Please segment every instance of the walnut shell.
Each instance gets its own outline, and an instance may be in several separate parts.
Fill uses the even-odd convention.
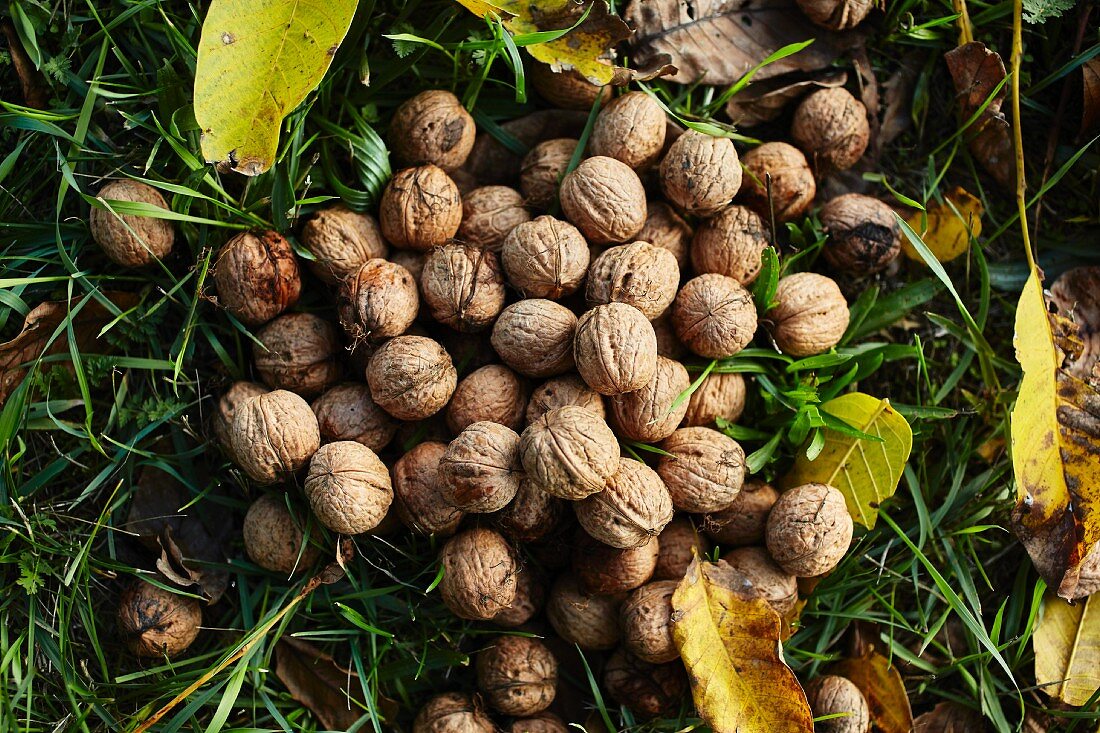
[[[619,648],[611,657],[604,668],[603,683],[609,694],[616,702],[629,708],[638,715],[649,718],[673,714],[679,707],[689,688],[683,665],[679,663],[651,664],[636,657],[624,648]]]
[[[393,467],[393,488],[395,496],[394,507],[398,516],[405,525],[422,535],[451,536],[456,531],[465,514],[444,501],[442,483],[439,479],[439,464],[447,446],[441,442],[421,442],[397,460]]]
[[[301,526],[305,518],[296,518],[287,507],[285,495],[273,494],[264,494],[251,504],[245,516],[242,529],[245,550],[249,558],[262,568],[288,576],[309,568],[320,558],[320,552],[316,547],[306,544]]]
[[[659,541],[655,536],[639,547],[623,549],[610,547],[590,537],[582,530],[578,530],[572,555],[572,566],[583,590],[592,594],[615,594],[635,589],[649,581],[656,567],[659,550]]]
[[[578,138],[585,127],[588,115],[586,106],[585,112],[555,109],[540,110],[501,124],[501,128],[518,141],[528,150],[543,141],[558,138]],[[518,155],[488,132],[482,132],[477,137],[474,148],[465,168],[484,184],[496,183],[509,185],[519,179],[523,154]]]
[[[576,577],[570,574],[559,575],[550,592],[546,609],[547,618],[556,632],[566,641],[580,646],[583,651],[613,649],[619,642],[621,635],[618,619],[620,602],[616,596],[587,594],[582,590]]]
[[[580,407],[569,405],[549,411],[528,426],[520,436],[520,457],[524,470],[531,481],[542,490],[553,496],[570,500],[582,499],[602,490],[605,484],[619,469],[620,451],[618,441],[610,427],[598,416]]]
[[[506,733],[570,733],[570,730],[560,718],[552,713],[544,712],[537,716],[515,720],[506,729]]]
[[[577,327],[577,318],[569,309],[553,301],[542,299],[527,299],[512,304],[501,312],[492,330],[491,343],[496,352],[505,363],[520,374],[531,377],[546,377],[558,375],[571,370],[574,365],[574,338]]]
[[[574,356],[578,372],[591,388],[605,395],[621,394],[641,389],[655,377],[658,363],[656,337],[652,326],[642,312],[632,306],[615,302],[595,307],[587,312],[578,320],[574,345]]]
[[[793,357],[805,357],[826,352],[838,344],[849,324],[849,311],[847,303],[838,285],[832,279],[816,273],[800,272],[780,278],[775,297],[775,305],[767,314],[771,333],[779,350]]]
[[[356,383],[346,383],[331,387],[310,405],[317,418],[322,441],[329,442],[350,440],[360,443],[376,452],[382,450],[392,440],[397,428],[396,422],[374,402],[367,385]]]
[[[570,163],[579,141],[573,138],[555,138],[540,142],[532,148],[523,159],[520,170],[520,186],[523,194],[530,206],[544,210],[549,209],[558,198],[559,185]]]
[[[288,477],[307,463],[320,446],[319,428],[315,415],[302,397],[286,390],[275,390],[249,399],[238,406],[234,413],[230,429],[231,455],[243,471],[257,483],[270,484]]]
[[[736,279],[714,273],[701,275],[687,282],[677,295],[672,310],[672,324],[677,336],[692,352],[707,358],[723,358],[736,354],[752,341],[757,327],[757,311],[751,294]]]
[[[687,400],[673,408],[674,401],[689,388],[691,381],[687,371],[680,362],[658,356],[658,364],[655,376],[648,384],[639,390],[615,396],[610,399],[611,422],[621,436],[645,443],[659,442],[673,434],[687,410]]]
[[[757,213],[741,205],[729,205],[711,218],[702,223],[696,230],[691,245],[691,261],[696,274],[716,273],[730,277],[747,286],[755,280],[762,266],[761,255],[770,242],[770,233],[766,224]]]
[[[783,223],[799,218],[808,211],[816,195],[816,184],[810,167],[801,151],[786,143],[769,141],[747,152],[741,159],[746,171],[745,184],[741,190],[741,199],[765,220],[770,222],[773,208],[776,222]],[[770,206],[767,184],[770,176]]]
[[[510,503],[495,516],[497,526],[514,540],[518,542],[536,542],[555,530],[564,513],[564,505],[562,501],[543,490],[525,475],[520,482],[517,493]]]
[[[516,594],[512,602],[506,607],[493,616],[491,620],[493,624],[507,628],[516,628],[521,627],[541,612],[546,602],[547,590],[544,579],[529,566],[521,567],[517,574]]]
[[[610,100],[613,92],[612,86],[599,86],[588,81],[583,75],[572,69],[556,72],[547,64],[532,61],[527,67],[528,79],[535,90],[548,102],[554,106],[566,109],[587,111],[591,109],[597,97],[602,97],[603,101]]]
[[[797,0],[797,4],[804,14],[814,23],[828,29],[838,31],[853,28],[860,24],[866,17],[874,5],[873,0]]]
[[[386,257],[388,249],[377,222],[372,215],[353,211],[342,204],[339,204],[317,212],[303,226],[300,238],[302,243],[316,259],[307,263],[311,271],[328,285],[333,285],[351,275],[368,260]]]
[[[463,196],[463,220],[458,232],[458,238],[468,244],[499,252],[505,239],[517,226],[530,221],[532,217],[526,206],[522,195],[514,189],[506,186],[484,186],[473,190]]]
[[[267,322],[296,303],[300,295],[301,283],[298,263],[289,242],[275,231],[252,232],[248,231],[236,235],[221,248],[213,269],[213,278],[217,292],[219,305],[247,326],[255,326]]]
[[[461,195],[455,183],[441,168],[431,164],[402,170],[394,174],[383,193],[380,204],[379,220],[383,236],[396,247],[424,251],[443,244],[457,233],[462,217]]]
[[[720,211],[737,195],[742,185],[742,170],[736,150],[728,138],[715,137],[692,130],[686,130],[669,148],[660,166],[661,187],[670,202],[686,213],[702,217],[708,217]]]
[[[659,536],[660,548],[656,567],[652,576],[652,580],[671,580],[678,581],[683,578],[691,561],[696,554],[703,559],[710,553],[710,544],[706,537],[698,532],[690,519],[683,517],[678,517],[668,524]]]
[[[682,425],[686,427],[713,426],[719,417],[732,423],[739,419],[745,407],[746,393],[745,381],[741,373],[728,373],[712,372],[690,397]]]
[[[342,282],[337,293],[337,313],[344,330],[355,341],[367,339],[379,341],[401,335],[407,331],[413,323],[419,311],[419,297],[416,281],[411,272],[399,265],[382,259],[370,259]]]
[[[745,473],[745,453],[738,443],[724,434],[706,427],[689,427],[678,429],[662,442],[661,447],[668,455],[661,455],[656,470],[667,487],[675,507],[680,510],[693,513],[716,512],[728,507],[735,499],[743,484]]]
[[[171,252],[175,238],[175,231],[170,220],[132,214],[117,214],[99,207],[92,207],[89,216],[89,225],[93,239],[111,260],[124,267],[142,267],[164,258]],[[149,185],[130,179],[123,179],[107,183],[99,192],[96,198],[146,204],[168,210],[169,206],[161,193]]]
[[[413,733],[495,733],[496,728],[491,719],[466,695],[455,692],[448,692],[433,696],[419,711],[413,723]]]
[[[498,423],[516,431],[523,427],[528,397],[528,388],[525,380],[507,366],[491,364],[473,371],[459,382],[447,407],[445,416],[448,426],[456,434],[475,422],[486,421]]]
[[[620,302],[636,307],[650,320],[657,318],[669,307],[675,298],[680,278],[679,268],[672,252],[643,241],[636,241],[632,243],[608,248],[593,261],[589,272],[586,290],[586,299],[590,307],[613,302]]]
[[[858,687],[852,681],[840,676],[826,675],[813,679],[806,689],[808,701],[815,717],[835,715],[839,716],[815,723],[815,729],[827,733],[870,733],[871,727],[870,712],[868,702]]]
[[[703,526],[705,533],[716,542],[725,545],[741,546],[763,544],[767,520],[772,507],[779,497],[779,493],[770,485],[758,480],[748,480],[728,507],[706,515]]]
[[[731,551],[722,556],[722,560],[718,565],[726,570],[725,577],[729,579],[732,590],[765,600],[782,617],[794,609],[798,599],[797,579],[783,570],[762,547],[743,547]]]
[[[624,549],[642,545],[659,534],[672,519],[673,507],[669,492],[657,473],[640,461],[620,457],[618,472],[608,480],[604,490],[574,504],[574,509],[579,523],[592,537],[610,546]]]
[[[504,240],[501,255],[502,263],[510,283],[528,298],[558,299],[577,291],[586,276],[591,257],[588,244],[578,229],[571,224],[547,215],[543,215],[517,226]]]
[[[667,122],[665,112],[655,99],[644,92],[634,91],[626,93],[607,104],[599,113],[592,129],[589,141],[589,151],[591,155],[613,158],[636,170],[648,168],[657,161],[664,147]]]
[[[445,407],[457,385],[457,373],[447,352],[438,342],[426,337],[405,335],[397,337],[383,344],[371,358],[365,375],[375,402],[391,415],[401,420],[420,420],[435,414]]]
[[[317,519],[331,531],[348,535],[360,534],[375,528],[385,516],[393,500],[393,489],[388,469],[373,451],[361,444],[353,441],[339,441],[321,446],[313,456],[304,485],[304,492]]]
[[[465,332],[477,331],[490,326],[504,307],[505,288],[498,258],[492,251],[452,242],[436,249],[427,255],[419,283],[425,303],[436,320],[454,329]]]
[[[687,350],[677,337],[673,328],[670,311],[666,311],[663,315],[651,321],[657,339],[658,349],[658,355],[681,362],[684,356],[688,354]]]
[[[647,204],[647,215],[646,222],[636,236],[636,240],[648,242],[653,245],[667,250],[673,254],[681,271],[685,269],[689,263],[689,254],[693,233],[691,226],[678,215],[673,208],[663,201],[650,200]]]
[[[901,251],[901,233],[898,221],[891,207],[875,198],[858,194],[846,194],[830,200],[821,210],[820,217],[823,229],[830,236],[821,252],[831,267],[840,272],[849,272],[856,275],[867,275],[880,271],[896,259]]]
[[[512,603],[515,597],[518,566],[514,551],[500,534],[490,529],[474,527],[451,538],[442,549],[441,557],[444,573],[439,588],[445,604],[458,617],[471,620],[488,620]]]
[[[187,649],[198,635],[203,620],[199,601],[193,598],[180,596],[146,582],[137,580],[121,594],[118,616],[119,629],[124,641],[131,652],[140,657],[154,658],[175,657]]]
[[[478,688],[492,707],[505,715],[518,716],[527,716],[539,713],[546,709],[554,700],[558,678],[558,666],[556,658],[542,642],[534,638],[508,635],[498,637],[492,644],[478,654],[476,664],[476,672]]]
[[[389,254],[389,261],[396,265],[403,267],[413,276],[414,284],[418,283],[423,270],[426,257],[426,253],[409,250],[395,250]]]
[[[488,513],[503,509],[516,496],[522,476],[519,458],[519,435],[509,428],[494,422],[476,422],[464,429],[449,445],[439,464],[439,477],[443,484],[443,497],[449,504],[469,513]]]
[[[257,344],[253,346],[255,367],[263,382],[273,389],[284,389],[308,397],[315,396],[337,381],[342,376],[342,367],[337,358],[339,347],[336,330],[330,322],[310,313],[288,313],[274,319],[256,333]]]
[[[642,229],[647,215],[645,193],[641,181],[632,168],[613,158],[596,156],[585,160],[562,179],[560,190],[561,207],[566,218],[578,228],[590,242],[597,244],[629,241]]]
[[[633,592],[623,604],[620,613],[621,625],[623,629],[623,644],[628,651],[641,660],[654,664],[671,662],[679,658],[679,652],[672,638],[672,597],[680,580],[658,580],[642,586]]]
[[[231,458],[231,427],[233,417],[238,407],[250,398],[266,393],[268,389],[259,383],[246,381],[237,381],[220,397],[210,423],[210,428],[216,443]]]
[[[575,373],[549,379],[533,391],[526,409],[526,424],[529,425],[551,410],[568,405],[581,407],[606,420],[606,412],[602,396],[597,392],[588,387]]]
[[[390,125],[390,147],[399,161],[406,165],[433,164],[448,171],[460,168],[465,162],[473,147],[476,135],[476,126],[474,120],[454,94],[448,91],[435,89],[423,91],[402,103],[395,112]]]
[[[853,521],[847,509],[844,496],[839,490],[826,484],[810,483],[791,489],[780,496],[769,514],[766,530],[766,542],[773,559],[787,572],[798,577],[814,577],[829,572],[838,564],[847,551],[853,537]]]
[[[856,164],[866,150],[870,137],[870,127],[866,107],[842,86],[818,90],[805,97],[797,107],[792,120],[791,135],[794,141],[806,154],[813,164],[819,175],[847,169]]]

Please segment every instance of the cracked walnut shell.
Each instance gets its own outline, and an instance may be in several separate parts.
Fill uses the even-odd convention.
[[[118,619],[120,632],[129,650],[137,656],[151,658],[174,657],[186,650],[198,635],[202,620],[201,606],[197,599],[180,596],[146,582],[138,580],[123,592],[120,599]]]
[[[845,332],[849,322],[849,311],[847,303],[836,282],[825,276],[810,272],[800,272],[780,278],[774,299],[775,305],[766,315],[772,336],[781,352],[799,358],[823,353],[837,345]]]
[[[424,251],[443,244],[457,234],[462,218],[461,196],[455,182],[440,168],[431,164],[397,171],[384,190],[380,204],[379,219],[383,236],[396,247]]]
[[[339,441],[321,446],[313,456],[304,485],[304,492],[317,519],[331,531],[347,535],[361,534],[377,527],[388,511],[393,499],[392,483],[387,467],[372,450],[355,441]]]
[[[503,310],[494,325],[491,336],[491,344],[504,363],[521,374],[531,377],[550,377],[570,371],[574,365],[574,341],[577,328],[577,317],[567,308],[551,300],[539,299],[527,299],[516,302]]]
[[[474,145],[476,134],[476,126],[472,117],[452,92],[436,89],[423,91],[402,103],[395,112],[390,125],[389,143],[397,159],[407,165],[433,164],[447,171],[458,169],[464,164]]]
[[[490,529],[475,527],[459,534],[449,540],[442,549],[441,560],[444,571],[439,586],[444,603],[458,617],[470,620],[488,620],[512,603],[516,594],[516,576],[519,569],[514,551],[502,535]]]
[[[100,207],[92,207],[89,216],[89,225],[92,238],[112,261],[124,267],[141,267],[166,257],[171,251],[176,236],[170,220],[133,214],[117,214]],[[130,178],[109,182],[99,192],[96,198],[145,204],[167,210],[169,205],[157,189]]]
[[[433,250],[427,255],[420,279],[420,286],[424,301],[435,320],[463,333],[477,331],[490,326],[505,305],[505,288],[498,258],[493,252],[464,244],[450,243]]]
[[[547,215],[543,215],[517,226],[504,240],[501,253],[502,264],[511,284],[527,298],[544,298],[556,300],[577,291],[587,275],[591,254],[588,244],[578,229],[571,224]]]
[[[825,484],[811,483],[791,489],[781,495],[769,513],[765,534],[768,550],[774,560],[787,572],[798,577],[815,577],[831,571],[845,555],[853,537],[853,521],[847,509],[844,496],[838,489]]]
[[[520,459],[527,477],[540,489],[555,497],[571,500],[579,500],[601,491],[607,481],[619,470],[620,452],[618,441],[613,431],[600,417],[580,407],[565,406],[547,412],[526,428],[520,436]]]
[[[586,292],[587,303],[591,307],[612,302],[621,302],[639,309],[650,321],[658,317],[673,303],[680,280],[679,267],[672,252],[644,241],[635,242],[608,248],[593,261],[589,271]]]
[[[580,524],[593,538],[613,547],[622,549],[641,546],[660,533],[672,519],[673,507],[670,493],[657,473],[640,461],[620,457],[618,471],[607,482],[604,490],[574,504],[575,513]]]
[[[378,224],[372,215],[353,211],[341,204],[317,212],[305,223],[300,236],[302,243],[316,259],[307,263],[313,273],[328,285],[333,285],[351,275],[368,260],[386,257],[388,247],[383,238]]]
[[[242,470],[258,484],[271,484],[290,476],[308,462],[321,444],[317,419],[306,401],[298,395],[285,390],[276,390],[245,400],[234,412],[230,430],[231,454]]]
[[[728,138],[715,137],[692,130],[686,130],[669,148],[660,166],[661,187],[670,202],[686,213],[702,217],[709,217],[723,209],[738,193],[742,185],[742,170],[736,150]]]
[[[643,313],[632,306],[615,302],[594,307],[578,319],[573,349],[577,370],[588,385],[602,395],[617,395],[640,389],[648,384],[655,376],[658,362],[656,337],[653,327]]]
[[[579,229],[589,242],[596,244],[630,241],[645,224],[647,214],[645,191],[637,174],[627,165],[613,158],[596,156],[586,159],[561,180],[560,198],[562,209],[567,219]]]
[[[751,294],[735,279],[720,274],[705,274],[688,281],[676,296],[672,311],[672,324],[678,339],[694,353],[707,358],[723,358],[736,354],[752,341],[757,327],[757,311]]]
[[[537,714],[546,709],[554,700],[558,678],[558,666],[556,658],[540,640],[528,637],[505,635],[499,637],[490,645],[478,654],[476,665],[477,685],[491,707],[506,715],[515,716],[527,716]]]
[[[448,446],[439,463],[439,477],[442,483],[444,500],[461,510],[470,513],[488,513],[498,511],[508,505],[517,494],[522,476],[519,455],[520,437],[512,429],[493,422],[476,422],[464,429]]]
[[[416,282],[411,272],[399,264],[376,258],[366,262],[341,283],[337,296],[337,313],[344,331],[355,341],[364,340],[379,341],[401,335],[407,331],[413,323],[419,311],[419,296]]]
[[[273,231],[246,231],[236,235],[221,248],[213,268],[213,278],[217,292],[219,305],[247,326],[255,326],[267,322],[296,303],[300,295],[301,283],[298,264],[290,244],[283,236]]]
[[[336,330],[330,322],[311,313],[288,313],[274,319],[256,333],[257,344],[253,346],[255,367],[263,382],[273,389],[284,389],[308,397],[315,396],[337,381],[342,376],[342,367],[337,357],[339,346]]]
[[[657,101],[646,92],[632,91],[619,96],[601,109],[593,126],[589,140],[590,155],[614,158],[636,170],[648,168],[657,161],[664,147],[667,123],[665,112]]]
[[[419,336],[403,335],[385,342],[371,358],[366,371],[366,378],[375,402],[391,415],[402,420],[420,420],[435,414],[444,408],[454,391],[457,383],[457,373],[449,355],[439,343],[429,338]]]

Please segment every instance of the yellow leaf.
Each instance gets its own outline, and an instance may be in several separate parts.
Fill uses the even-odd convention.
[[[1072,706],[1083,706],[1100,687],[1100,607],[1091,607],[1092,596],[1072,606],[1049,592],[1044,598],[1040,617],[1033,638],[1037,684],[1045,693]]]
[[[968,251],[971,241],[981,235],[984,208],[981,201],[960,187],[956,187],[946,195],[943,203],[937,203],[929,206],[927,212],[915,212],[906,221],[920,236],[941,263],[955,259]],[[907,256],[915,262],[924,262],[920,255],[907,239],[903,239],[902,246]]]
[[[1074,322],[1048,311],[1038,272],[1033,271],[1024,287],[1016,312],[1015,337],[1016,356],[1023,370],[1017,401],[1011,416],[1011,443],[1018,502],[1013,515],[1013,528],[1029,552],[1035,566],[1060,597],[1074,600],[1095,590],[1092,583],[1081,586],[1081,565],[1100,538],[1100,401],[1100,392],[1063,368],[1067,358],[1073,359],[1083,349]]]
[[[912,430],[905,418],[890,406],[889,401],[861,393],[848,393],[822,404],[820,410],[862,432],[883,439],[880,443],[847,435],[832,429],[824,429],[825,444],[819,455],[812,462],[801,450],[785,483],[791,487],[815,482],[832,485],[844,494],[848,509],[854,521],[868,528],[873,528],[877,520],[879,504],[894,494],[912,447]]]
[[[715,733],[813,733],[812,715],[804,693],[793,672],[784,662],[780,642],[783,620],[764,600],[743,598],[731,590],[732,583],[723,583],[719,566],[701,562],[696,555],[673,595],[673,637],[688,672],[696,709]]]
[[[861,691],[869,704],[872,721],[881,733],[909,733],[913,726],[913,716],[904,683],[896,666],[891,665],[889,660],[870,647],[862,656],[843,660],[830,666],[829,673],[849,678]]]
[[[226,162],[245,175],[257,175],[268,169],[276,156],[281,122],[322,79],[350,26],[357,0],[212,0],[203,27],[199,44],[194,95],[194,113],[202,131],[202,152],[209,162]]]

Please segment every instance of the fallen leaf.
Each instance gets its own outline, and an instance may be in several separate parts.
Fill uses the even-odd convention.
[[[222,163],[248,176],[258,175],[268,169],[276,157],[282,120],[320,83],[350,25],[357,4],[355,0],[292,0],[275,4],[261,0],[212,0],[202,28],[195,74],[194,113],[202,132],[201,145],[206,161]]]
[[[976,160],[1005,188],[1011,188],[1015,182],[1015,163],[1010,126],[1001,111],[1006,92],[1004,85],[993,95],[1007,74],[1001,56],[980,42],[970,42],[945,53],[945,60],[953,80],[963,119],[970,119],[989,100],[988,105],[967,131],[969,149]]]
[[[1071,600],[1085,595],[1089,590],[1080,583],[1083,563],[1100,538],[1100,392],[1068,371],[1065,367],[1082,353],[1083,345],[1077,334],[1077,326],[1062,314],[1049,312],[1036,268],[1026,282],[1017,307],[1014,340],[1017,358],[1023,370],[1017,401],[1011,416],[1011,443],[1018,502],[1012,516],[1013,530],[1022,541],[1040,574],[1060,597]]]
[[[1100,266],[1072,268],[1063,273],[1051,286],[1051,300],[1063,314],[1072,320],[1078,327],[1077,337],[1082,341],[1082,351],[1067,366],[1067,371],[1083,380],[1100,380],[1100,294]]]
[[[730,589],[734,586],[723,582],[715,567],[695,556],[673,595],[673,637],[688,673],[697,711],[715,733],[813,733],[812,715],[806,697],[793,672],[784,662],[780,640],[784,621],[764,600],[744,597]]]
[[[936,705],[934,709],[917,717],[912,728],[913,733],[976,733],[987,729],[981,716],[969,708],[953,702],[944,702]]]
[[[828,673],[845,677],[858,687],[868,702],[872,721],[881,733],[910,733],[913,726],[913,718],[909,700],[904,683],[896,666],[891,665],[888,659],[874,650],[869,644],[861,656],[842,660],[830,666]]]
[[[23,101],[25,106],[35,109],[44,110],[49,108],[49,90],[43,75],[35,66],[23,47],[16,31],[10,20],[5,19],[0,25],[7,43],[8,50],[13,68],[20,83]]]
[[[819,410],[864,433],[881,438],[883,442],[874,442],[842,433],[830,428],[824,428],[825,444],[817,458],[811,462],[801,450],[784,483],[794,486],[815,482],[831,485],[844,493],[847,507],[855,522],[867,528],[875,527],[880,503],[894,494],[912,447],[912,431],[907,421],[885,400],[858,392],[843,395],[820,405]]]
[[[870,129],[869,147],[872,159],[877,160],[879,155],[880,147],[879,135],[880,131],[880,103],[879,86],[870,57],[865,47],[861,46],[854,49],[851,55],[853,64],[857,72],[857,78],[861,102],[866,110]]]
[[[842,71],[835,72],[807,74],[799,72],[751,84],[731,98],[726,107],[726,111],[732,123],[744,127],[750,127],[776,119],[787,105],[816,89],[842,87],[847,81],[847,73]]]
[[[726,0],[633,0],[625,9],[624,18],[637,30],[631,42],[633,50],[632,59],[643,64],[663,55],[669,55],[678,71],[669,79],[681,83],[703,82],[712,85],[727,85],[735,82],[754,66],[784,46],[813,39],[814,43],[804,50],[763,67],[755,74],[754,79],[761,80],[796,71],[808,72],[826,68],[845,50],[859,43],[862,35],[857,32],[835,33],[814,26],[797,7],[795,0],[762,0],[752,3],[737,3]]]
[[[1082,137],[1094,131],[1100,123],[1100,57],[1094,57],[1082,64],[1082,117],[1080,131]]]
[[[907,217],[907,222],[919,235],[940,262],[948,262],[964,254],[969,250],[971,242],[981,235],[984,209],[981,201],[960,187],[956,187],[944,196],[944,201],[931,204],[925,213],[918,211]],[[923,259],[910,242],[903,238],[902,247],[907,257],[914,261],[923,263]]]
[[[290,692],[293,698],[310,709],[325,730],[347,730],[366,713],[365,700],[358,675],[354,672],[338,665],[333,658],[307,642],[291,637],[284,636],[276,643],[274,673]]]
[[[1036,682],[1043,692],[1074,707],[1084,705],[1100,687],[1100,600],[1097,607],[1091,607],[1092,596],[1072,605],[1048,592],[1044,597],[1040,616],[1033,636]]]
[[[884,108],[880,130],[880,148],[885,147],[898,138],[912,123],[912,93],[920,69],[910,58],[902,61],[901,67],[884,83]]]

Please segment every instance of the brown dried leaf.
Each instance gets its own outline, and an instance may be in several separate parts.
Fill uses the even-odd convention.
[[[913,87],[919,73],[919,68],[910,60],[902,62],[901,68],[892,75],[883,85],[885,89],[884,98],[885,108],[882,117],[879,140],[880,148],[887,146],[901,135],[911,125],[911,99]]]
[[[1078,337],[1083,344],[1080,354],[1073,357],[1066,365],[1066,371],[1083,380],[1095,379],[1100,365],[1100,266],[1074,268],[1063,273],[1050,287],[1051,299],[1061,313],[1072,320],[1078,327]]]
[[[1100,57],[1094,57],[1082,65],[1082,116],[1080,134],[1083,136],[1096,130],[1100,125]]]
[[[875,651],[872,644],[865,644],[865,650],[861,656],[843,660],[830,666],[829,673],[848,678],[859,688],[868,702],[872,721],[881,733],[909,733],[913,725],[913,718],[909,701],[904,684],[896,666],[891,665],[888,659]]]
[[[837,72],[817,73],[809,74],[798,72],[751,84],[732,98],[726,106],[726,111],[732,123],[744,127],[750,127],[776,119],[787,105],[816,89],[839,87],[847,83],[847,73],[842,71]]]
[[[1000,56],[980,42],[971,42],[947,52],[945,58],[955,86],[962,116],[968,120],[990,99],[989,103],[968,131],[968,146],[972,155],[1003,188],[1011,190],[1015,181],[1015,161],[1010,126],[1000,110],[1006,93],[1003,86],[994,97],[993,92],[1006,76],[1005,66]]]
[[[981,716],[970,709],[953,702],[944,702],[936,705],[934,709],[917,717],[913,722],[912,733],[978,733],[987,729]]]
[[[292,697],[310,709],[324,728],[330,730],[348,730],[366,711],[365,699],[357,674],[338,665],[334,659],[309,643],[290,637],[282,637],[276,645],[274,673],[290,692]]]

